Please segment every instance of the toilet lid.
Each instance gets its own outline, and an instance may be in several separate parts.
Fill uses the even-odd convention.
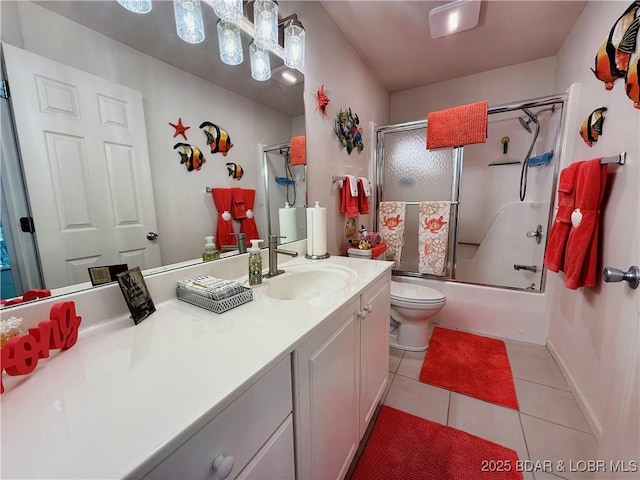
[[[442,302],[445,298],[444,294],[432,288],[422,285],[392,281],[391,284],[391,299],[407,302],[426,304]]]

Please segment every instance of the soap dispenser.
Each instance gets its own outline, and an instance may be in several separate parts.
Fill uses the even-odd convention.
[[[216,260],[220,258],[220,252],[216,249],[213,236],[205,236],[205,247],[204,252],[202,256],[204,262]]]
[[[249,285],[257,285],[262,283],[262,258],[259,243],[264,241],[261,239],[251,239],[251,247],[248,249],[249,253]]]

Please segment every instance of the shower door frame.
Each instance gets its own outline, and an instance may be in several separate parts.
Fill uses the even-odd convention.
[[[454,159],[451,201],[451,226],[446,264],[446,275],[442,276],[393,269],[393,275],[440,280],[450,280],[461,283],[535,293],[545,293],[547,268],[542,264],[542,271],[539,290],[533,290],[526,288],[471,282],[460,280],[455,277],[457,253],[458,223],[459,200],[464,151],[464,147],[454,147]],[[563,141],[566,135],[566,127],[568,108],[569,92],[530,99],[519,103],[511,103],[501,104],[488,108],[488,115],[516,111],[525,108],[531,109],[560,104],[561,110],[561,117],[556,138],[554,170],[550,199],[550,205],[545,233],[545,246],[543,256],[546,251],[548,236],[553,220],[559,167],[562,162],[564,153],[563,146]],[[427,119],[399,124],[376,126],[374,130],[376,140],[374,170],[374,176],[376,183],[374,194],[375,215],[373,221],[375,231],[379,231],[378,216],[379,204],[383,196],[382,186],[384,181],[383,168],[384,143],[383,138],[384,133],[392,133],[428,127]]]

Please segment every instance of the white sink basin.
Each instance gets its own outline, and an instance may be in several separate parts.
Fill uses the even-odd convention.
[[[357,273],[350,268],[337,265],[328,265],[307,265],[283,266],[285,273],[271,279],[266,282],[263,293],[272,298],[283,300],[295,300],[308,299],[329,294],[343,288],[354,281],[357,277]]]

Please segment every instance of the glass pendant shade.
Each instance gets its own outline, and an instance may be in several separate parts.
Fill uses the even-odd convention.
[[[119,4],[128,10],[132,12],[142,14],[149,13],[152,9],[152,4],[151,0],[118,0]]]
[[[203,41],[205,37],[200,0],[174,0],[173,2],[177,34],[184,41],[195,44]]]
[[[214,0],[213,4],[213,8],[216,14],[220,19],[231,22],[235,22],[239,20],[243,15],[243,9],[242,0]]]
[[[285,28],[284,33],[285,37],[284,44],[284,64],[291,68],[300,68],[304,66],[305,62],[305,30],[299,22],[290,21]]]
[[[258,47],[267,50],[271,50],[275,48],[278,43],[278,6],[273,0],[256,0],[254,4],[254,25],[255,29],[254,40]]]
[[[242,63],[243,59],[243,55],[240,30],[236,24],[218,19],[217,25],[218,37],[218,41],[221,61],[229,65],[237,65]]]
[[[251,71],[252,78],[258,81],[265,81],[271,78],[271,69],[270,65],[269,52],[257,46],[253,40],[249,46],[250,55]]]

